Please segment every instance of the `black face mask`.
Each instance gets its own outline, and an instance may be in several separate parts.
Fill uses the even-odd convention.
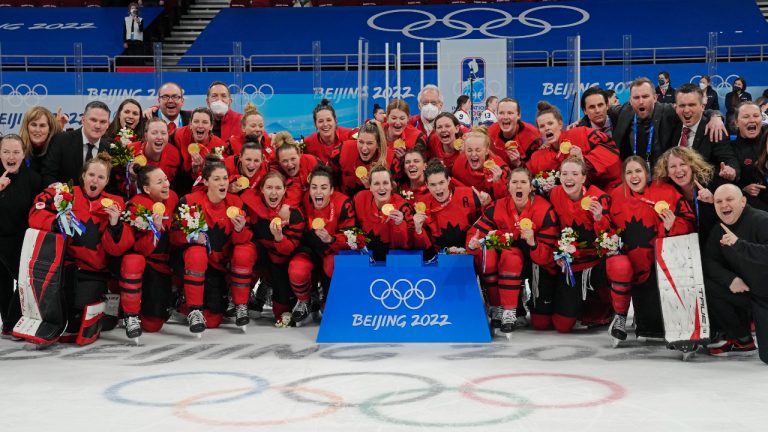
[[[666,80],[663,79],[659,79],[658,82],[659,85],[662,86],[666,84]]]
[[[733,88],[735,92],[739,93],[743,90],[742,87],[738,86],[734,86]]]

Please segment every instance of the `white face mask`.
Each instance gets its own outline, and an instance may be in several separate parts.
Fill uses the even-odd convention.
[[[702,90],[706,90],[708,86],[708,84],[704,83],[700,83],[699,86]]]
[[[226,115],[229,109],[228,105],[224,102],[220,101],[215,101],[210,104],[210,108],[213,113],[218,116],[221,116]]]
[[[420,111],[423,118],[428,121],[432,121],[440,113],[438,108],[435,104],[429,103],[423,106],[422,106]]]

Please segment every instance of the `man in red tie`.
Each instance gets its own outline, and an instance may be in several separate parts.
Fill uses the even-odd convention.
[[[155,116],[167,121],[169,135],[173,135],[176,129],[188,125],[191,117],[191,111],[182,110],[184,103],[184,93],[182,88],[177,84],[173,82],[166,82],[158,90],[158,105],[147,108],[144,112],[144,115],[148,120]]]
[[[677,89],[675,111],[681,123],[676,129],[673,135],[673,142],[677,145],[692,148],[701,154],[703,158],[715,167],[720,179],[716,179],[716,186],[725,182],[733,182],[738,178],[740,166],[727,137],[718,142],[712,142],[704,131],[704,125],[708,122],[711,115],[705,112],[705,97],[702,91],[698,86],[691,84],[684,84]]]

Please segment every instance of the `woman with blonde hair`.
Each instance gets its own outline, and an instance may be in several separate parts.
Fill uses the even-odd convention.
[[[508,192],[507,186],[510,168],[503,159],[492,152],[490,139],[486,133],[485,127],[476,127],[464,136],[463,153],[455,160],[452,171],[453,178],[461,184],[475,189],[479,194],[483,205],[487,205],[491,199],[496,200],[506,196]]]
[[[39,106],[34,106],[27,111],[23,117],[19,132],[27,160],[28,166],[33,170],[40,173],[42,165],[42,159],[46,156],[49,144],[53,136],[62,131],[62,127],[51,112],[47,108]]]
[[[241,129],[239,133],[225,138],[227,142],[224,151],[224,155],[231,156],[240,154],[243,146],[248,141],[254,141],[261,145],[263,152],[263,159],[267,162],[271,162],[275,156],[274,150],[277,146],[273,146],[271,138],[265,129],[265,121],[264,116],[253,103],[249,102],[244,108],[244,114],[240,121]]]
[[[343,143],[339,151],[330,161],[338,177],[337,181],[340,185],[341,192],[352,198],[357,192],[370,188],[370,173],[374,165],[380,165],[390,168],[392,163],[393,153],[388,151],[386,137],[381,125],[375,121],[369,121],[360,128],[357,134],[357,138],[348,140]]]

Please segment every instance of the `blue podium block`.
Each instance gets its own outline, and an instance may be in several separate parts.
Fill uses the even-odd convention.
[[[342,253],[336,256],[332,281],[317,339],[318,343],[365,343],[414,342],[489,343],[491,338],[482,297],[473,266],[473,258],[468,255],[439,255],[437,263],[423,263],[421,251],[392,251],[388,255],[385,263],[370,263],[368,256],[355,253]]]

